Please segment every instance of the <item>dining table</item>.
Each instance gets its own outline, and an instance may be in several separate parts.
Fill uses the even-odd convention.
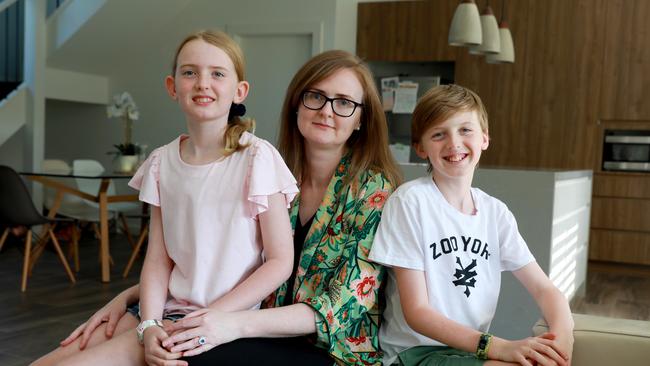
[[[30,180],[41,184],[51,189],[55,190],[55,198],[53,203],[50,208],[47,216],[51,219],[55,217],[65,194],[77,196],[88,201],[98,203],[99,207],[100,231],[100,250],[101,282],[110,282],[110,254],[109,231],[109,203],[120,202],[138,201],[138,193],[128,194],[108,195],[107,191],[112,180],[122,180],[132,178],[133,174],[123,173],[113,173],[107,172],[97,175],[85,175],[81,173],[36,172],[30,171],[28,172],[20,172],[21,175]],[[94,195],[80,190],[74,184],[70,185],[61,182],[60,178],[101,180],[97,194]]]

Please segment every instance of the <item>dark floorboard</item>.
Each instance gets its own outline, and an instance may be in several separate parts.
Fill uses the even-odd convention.
[[[32,275],[29,279],[26,293],[20,293],[20,280],[22,265],[22,248],[17,244],[8,244],[0,254],[0,341],[0,366],[25,365],[47,352],[57,347],[59,342],[96,310],[122,290],[137,282],[142,262],[140,257],[127,279],[122,279],[121,273],[129,257],[131,248],[123,236],[115,234],[111,238],[111,251],[115,264],[111,271],[111,282],[107,284],[101,283],[98,255],[98,241],[91,237],[82,241],[80,245],[81,269],[76,275],[78,283],[71,285],[54,251],[45,251],[35,267]]]

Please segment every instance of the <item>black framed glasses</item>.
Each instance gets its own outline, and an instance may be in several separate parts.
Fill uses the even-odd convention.
[[[330,98],[316,91],[305,91],[302,95],[302,102],[305,107],[312,110],[319,110],[323,108],[327,102],[331,102],[332,109],[335,114],[341,117],[349,117],[353,115],[357,107],[363,107],[363,103],[358,103],[345,98]]]

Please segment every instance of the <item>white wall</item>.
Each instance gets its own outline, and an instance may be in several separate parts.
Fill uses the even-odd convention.
[[[18,171],[23,170],[24,168],[24,154],[23,150],[25,138],[24,126],[22,127],[11,136],[10,138],[0,145],[0,165],[7,165]]]
[[[95,75],[51,68],[47,68],[45,74],[45,98],[54,99],[83,102],[88,103],[97,103],[104,104],[109,98],[109,79],[104,76]]]
[[[114,150],[112,145],[119,142],[122,137],[121,121],[117,119],[106,119],[105,105],[73,102],[48,99],[46,103],[45,144],[45,158],[52,159],[61,159],[71,163],[73,159],[86,158],[99,160],[106,167],[110,167],[112,156],[106,153]]]
[[[154,40],[149,39],[130,48],[129,54],[122,54],[115,50],[116,56],[112,61],[112,68],[119,71],[108,75],[110,82],[110,94],[126,90],[132,94],[141,111],[141,119],[134,123],[133,140],[145,144],[151,149],[170,141],[185,130],[185,121],[177,105],[170,101],[164,89],[163,79],[170,71],[173,55],[178,43],[188,34],[195,30],[209,28],[225,30],[228,25],[279,25],[289,27],[293,24],[322,23],[323,49],[335,48],[335,24],[336,2],[317,0],[277,0],[271,1],[249,0],[226,1],[192,0],[167,24],[142,24],[141,27],[155,27],[160,30]],[[105,161],[109,158],[105,154],[113,144],[120,142],[121,128],[118,120],[107,120],[103,105],[83,105],[78,112],[73,104],[48,102],[47,121],[47,140],[46,157],[63,157],[74,153]],[[261,135],[275,144],[275,134],[278,124],[277,117],[266,118],[269,116],[278,116],[281,106],[276,101],[257,110],[249,108],[248,113],[267,126]],[[251,79],[251,96],[258,90],[273,91],[273,96],[284,95],[288,79],[282,83],[276,81],[278,85],[260,85]],[[288,75],[292,74],[296,67],[290,60],[274,59],[275,64],[284,64],[292,70]],[[108,29],[105,37],[111,37]],[[69,146],[78,146],[74,151]],[[101,45],[101,39],[97,39],[97,44]],[[75,131],[74,137],[69,131]]]

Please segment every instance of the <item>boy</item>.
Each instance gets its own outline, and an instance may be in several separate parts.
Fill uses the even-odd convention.
[[[384,364],[419,365],[535,365],[568,365],[573,343],[573,322],[567,301],[539,267],[518,231],[513,215],[502,202],[471,186],[473,175],[481,154],[489,145],[487,114],[479,97],[468,89],[455,85],[446,85],[433,88],[420,99],[413,114],[412,141],[418,156],[428,160],[431,175],[404,184],[389,198],[369,258],[391,267],[386,289],[387,305],[380,334],[381,346],[385,353]],[[498,299],[501,271],[511,271],[535,299],[551,329],[548,334],[516,341],[501,339],[487,333]]]

